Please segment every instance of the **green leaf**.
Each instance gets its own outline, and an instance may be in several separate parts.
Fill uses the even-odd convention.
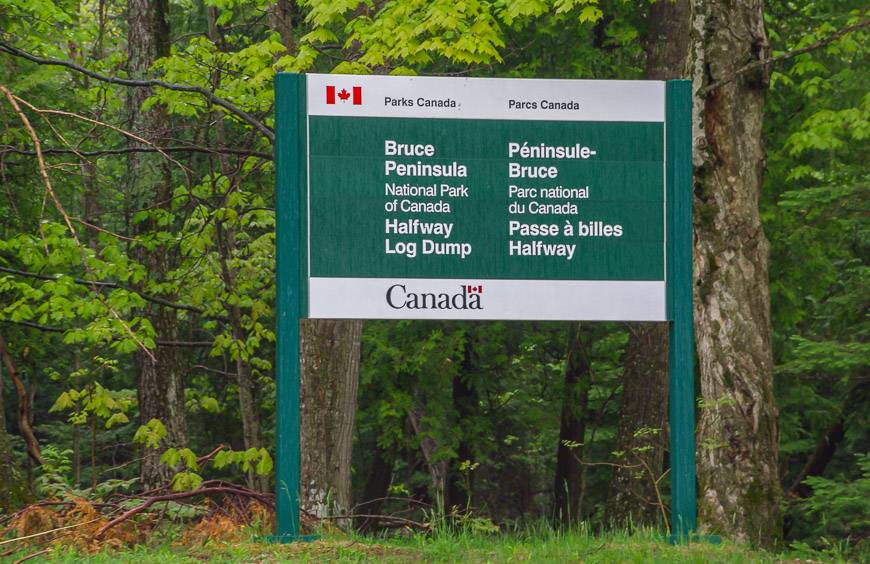
[[[125,414],[121,412],[116,412],[107,420],[105,424],[105,428],[108,429],[115,425],[120,425],[125,424],[129,422],[129,418]]]
[[[158,448],[161,440],[166,436],[167,432],[164,425],[158,419],[152,419],[147,423],[139,427],[133,438],[134,442],[145,444],[149,448]]]
[[[256,473],[262,476],[270,474],[273,468],[273,461],[268,451],[264,448],[260,448],[259,451],[260,458],[257,464],[256,469]]]

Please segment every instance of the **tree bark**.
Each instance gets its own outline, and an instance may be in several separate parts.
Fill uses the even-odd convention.
[[[617,450],[642,456],[656,479],[663,471],[667,441],[668,405],[668,325],[664,323],[634,323],[629,325],[629,340],[624,364],[620,416],[616,443]],[[650,6],[645,41],[645,78],[651,80],[668,80],[686,77],[689,50],[691,6],[689,0],[658,1]],[[639,525],[655,524],[661,514],[654,505],[641,501],[657,499],[653,484],[647,475],[638,480],[635,469],[620,467],[615,469],[606,510],[606,521],[620,526],[629,522]],[[638,435],[637,431],[644,428],[661,430],[657,435]]]
[[[295,47],[292,35],[293,29],[293,23],[294,7],[290,0],[276,0],[270,9],[270,26],[272,30],[278,33],[282,44],[286,48],[288,53],[292,53]]]
[[[154,357],[137,350],[135,362],[137,372],[140,421],[143,425],[152,419],[159,419],[168,431],[162,447],[186,445],[186,424],[183,377],[178,349],[171,347],[160,347],[150,352]],[[127,0],[128,38],[128,74],[131,79],[145,79],[154,60],[169,54],[168,0]],[[129,153],[127,164],[131,203],[134,208],[168,208],[172,196],[171,172],[166,162],[159,156]],[[142,137],[159,144],[168,136],[168,119],[161,105],[155,105],[147,111],[142,111],[142,104],[153,92],[148,88],[132,88],[127,90],[127,108],[130,129]],[[147,269],[151,278],[162,282],[171,267],[172,256],[164,249],[135,248],[134,255]],[[153,487],[168,479],[170,470],[158,460],[162,449],[145,449],[141,469],[142,486],[146,488]],[[157,334],[170,340],[177,340],[177,316],[172,309],[152,307],[146,312]],[[157,228],[151,221],[145,221],[133,228],[141,234]],[[137,142],[130,140],[130,146],[140,146]]]
[[[652,479],[657,479],[663,471],[665,450],[667,445],[668,397],[668,329],[666,324],[636,323],[629,326],[630,336],[626,353],[620,415],[616,444],[616,449],[626,454],[616,460],[617,465],[637,464],[637,458],[642,458],[650,468],[653,476],[648,476],[634,468],[622,466],[615,468],[605,512],[605,521],[619,527],[629,523],[636,525],[651,525],[656,523],[662,514],[656,506],[645,501],[657,499]],[[659,429],[658,433],[638,433],[643,429]]]
[[[554,482],[554,498],[553,515],[555,520],[566,526],[579,521],[582,516],[580,502],[583,494],[581,480],[580,463],[578,459],[582,457],[586,426],[589,390],[591,386],[591,371],[589,335],[583,326],[579,324],[571,332],[568,345],[564,382],[564,386],[556,470]]]
[[[768,280],[768,243],[762,229],[758,204],[765,162],[762,140],[762,121],[769,70],[761,65],[756,69],[694,99],[694,272],[695,328],[703,401],[698,428],[699,520],[701,532],[717,532],[762,546],[775,546],[782,537],[781,488],[778,478],[778,441],[777,412],[773,391]],[[766,59],[769,49],[763,21],[762,0],[693,0],[693,91],[730,76],[745,65]]]
[[[303,510],[320,517],[348,515],[352,507],[351,474],[352,439],[356,409],[362,321],[306,320],[302,322],[301,339],[301,457],[300,504]]]

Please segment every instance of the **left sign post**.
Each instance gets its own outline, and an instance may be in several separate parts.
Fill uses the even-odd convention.
[[[282,73],[277,75],[275,81],[275,129],[282,133],[276,136],[275,153],[276,193],[276,303],[277,314],[276,373],[276,527],[274,540],[280,542],[300,541],[299,501],[300,459],[300,323],[304,291],[302,267],[306,250],[302,243],[302,231],[305,227],[301,210],[302,192],[306,172],[304,155],[305,141],[303,130],[306,92],[304,75]]]

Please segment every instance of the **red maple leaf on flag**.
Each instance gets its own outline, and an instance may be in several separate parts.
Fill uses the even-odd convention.
[[[340,100],[345,101],[350,97],[350,94],[347,90],[343,88],[337,95]]]

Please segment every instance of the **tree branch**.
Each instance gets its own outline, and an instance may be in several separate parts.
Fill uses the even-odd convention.
[[[125,290],[137,294],[145,300],[152,303],[174,309],[188,311],[199,315],[205,317],[228,323],[229,319],[225,316],[213,315],[208,313],[202,309],[194,306],[179,303],[145,293],[139,290],[134,287],[112,282],[100,281],[93,281],[76,278],[72,278],[73,282],[77,284],[91,287],[112,288]],[[57,281],[60,276],[44,275],[0,266],[0,271],[14,275],[49,281]]]
[[[865,19],[858,23],[841,29],[827,37],[805,47],[791,51],[763,60],[753,62],[742,67],[730,75],[699,90],[699,95],[703,96],[714,90],[731,82],[740,76],[748,72],[758,68],[793,58],[797,56],[820,48],[826,46],[847,34],[870,26],[870,19]]]
[[[0,41],[0,52],[4,52],[10,55],[25,59],[40,65],[60,66],[80,73],[97,80],[108,83],[131,87],[144,88],[158,87],[175,91],[195,93],[199,94],[214,104],[221,107],[252,126],[257,130],[273,144],[275,139],[274,132],[263,123],[250,114],[228,101],[201,87],[168,83],[158,79],[138,80],[124,79],[100,74],[70,61],[39,57],[22,50],[4,41]]]
[[[163,151],[167,153],[176,152],[186,152],[210,154],[226,154],[257,157],[268,160],[273,160],[273,155],[264,152],[226,147],[177,146],[163,147],[159,149],[151,147],[137,147],[130,147],[89,151],[78,151],[70,149],[43,149],[43,155],[62,155],[73,154],[83,157],[95,157],[133,153],[151,153]],[[7,145],[0,147],[0,154],[7,153],[29,156],[35,156],[35,151],[23,149]]]
[[[55,333],[65,333],[71,329],[49,326],[29,321],[20,320],[16,321],[8,319],[0,319],[0,323],[12,324],[30,328],[44,332]],[[185,341],[157,339],[155,341],[156,346],[169,347],[202,348],[213,347],[213,341]],[[118,340],[113,337],[113,341]]]
[[[62,216],[81,256],[82,265],[87,272],[92,275],[85,252],[70,218],[59,199],[52,186],[41,149],[41,142],[39,138],[27,117],[16,101],[20,100],[32,108],[34,108],[14,95],[4,86],[0,84],[0,90],[7,99],[31,138],[36,152],[37,164],[45,186],[46,195],[50,197],[57,210]],[[97,290],[97,286],[92,286],[98,298],[124,328],[136,344],[156,363],[156,360],[151,352],[138,338],[131,328]]]
[[[214,373],[234,378],[238,378],[238,374],[230,372],[220,370],[208,367],[204,365],[197,364],[191,367],[194,369],[200,369],[205,371]]]

